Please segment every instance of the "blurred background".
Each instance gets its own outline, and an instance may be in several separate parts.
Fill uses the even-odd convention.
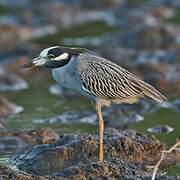
[[[0,0],[0,126],[2,131],[10,129],[22,130],[41,128],[48,128],[60,134],[67,133],[90,133],[97,132],[97,121],[95,112],[92,105],[87,99],[56,85],[51,76],[51,71],[42,69],[31,69],[25,70],[19,69],[20,65],[25,63],[32,58],[37,57],[40,51],[45,48],[58,45],[67,46],[78,46],[90,49],[115,62],[129,70],[154,86],[168,97],[168,102],[163,104],[158,104],[148,100],[143,100],[137,105],[116,105],[109,108],[104,108],[104,112],[106,128],[112,127],[118,129],[130,128],[146,134],[154,135],[169,145],[174,144],[176,138],[180,137],[180,23],[180,0],[97,0],[86,1],[80,0],[45,0],[41,1],[29,0]],[[0,148],[0,163],[5,165],[8,161],[8,157],[17,150],[16,143],[12,145],[12,141],[5,140],[0,136],[0,142],[5,145]],[[178,172],[178,167],[171,169],[171,172]],[[6,146],[9,143],[12,147]]]

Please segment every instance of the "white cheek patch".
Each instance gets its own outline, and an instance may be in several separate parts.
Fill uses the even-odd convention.
[[[68,55],[69,57],[68,53],[64,53],[54,59],[55,60],[60,61],[58,60],[68,59]]]

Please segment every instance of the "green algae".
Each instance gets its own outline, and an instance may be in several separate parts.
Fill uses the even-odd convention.
[[[79,100],[75,99],[69,99],[53,95],[48,90],[50,85],[54,83],[51,77],[51,73],[47,74],[48,73],[40,73],[38,74],[34,74],[36,81],[34,81],[34,77],[30,78],[29,83],[29,89],[17,92],[7,93],[3,95],[9,99],[9,100],[23,107],[24,107],[24,111],[16,116],[10,117],[6,120],[5,125],[8,128],[30,129],[35,128],[49,128],[54,130],[60,133],[68,133],[85,132],[89,132],[94,127],[92,124],[91,128],[84,124],[72,126],[64,124],[55,124],[51,125],[47,124],[33,123],[33,120],[41,118],[53,117],[67,111],[84,111],[91,108],[91,105],[88,100],[83,98]],[[84,127],[85,130],[83,130],[83,125]]]
[[[180,23],[180,14],[179,10],[177,10],[175,11],[173,16],[167,19],[168,22],[179,25]]]
[[[10,6],[12,7],[4,5],[0,5],[0,15],[4,15],[16,13],[19,11],[19,8],[15,7],[17,8]]]
[[[109,25],[103,21],[90,21],[92,22],[88,22],[73,26],[73,27],[64,28],[59,28],[59,29],[55,34],[51,35],[49,35],[34,39],[31,40],[33,43],[46,45],[53,44],[60,44],[64,38],[74,38],[90,36],[100,36],[106,33],[117,31],[117,27],[113,27]]]
[[[173,110],[167,109],[161,109],[154,113],[150,113],[146,115],[144,121],[139,122],[134,124],[130,126],[130,128],[135,129],[139,132],[146,134],[152,135],[152,133],[148,132],[147,131],[148,128],[160,125],[168,125],[174,128],[174,131],[171,132],[167,134],[166,133],[162,133],[155,135],[157,138],[165,142],[168,146],[172,146],[175,142],[177,140],[175,139],[180,137],[180,113],[174,112]]]

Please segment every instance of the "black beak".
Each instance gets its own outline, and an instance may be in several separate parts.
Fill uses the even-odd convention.
[[[29,68],[34,66],[35,64],[34,65],[33,61],[31,61],[25,64],[20,66],[20,68]]]
[[[35,62],[39,60],[40,60],[39,56],[38,58],[36,58],[32,60],[31,60],[27,63],[23,65],[20,66],[20,68],[28,68],[33,67],[37,64]]]

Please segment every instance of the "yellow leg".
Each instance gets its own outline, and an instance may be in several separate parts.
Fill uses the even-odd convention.
[[[103,147],[103,143],[104,129],[104,123],[101,110],[101,106],[97,104],[96,105],[96,110],[99,122],[99,161],[102,161],[104,157]]]

